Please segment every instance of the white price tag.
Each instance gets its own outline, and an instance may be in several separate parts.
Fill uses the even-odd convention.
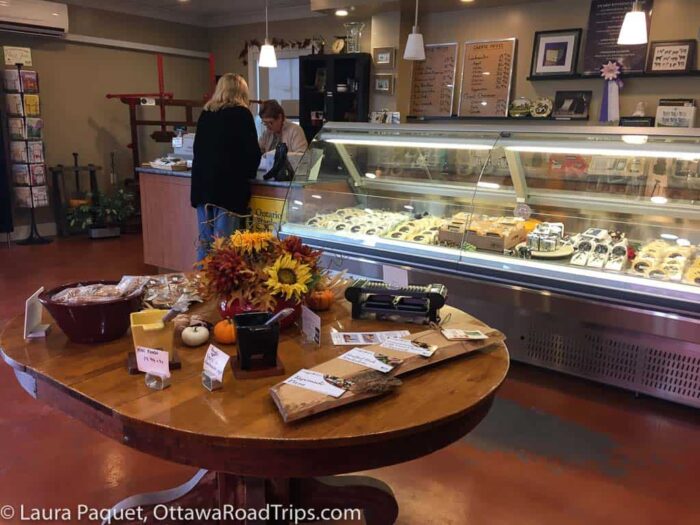
[[[419,342],[414,342],[403,339],[389,339],[384,341],[381,346],[388,349],[420,355],[426,357],[431,357],[437,349],[437,346],[433,345],[429,345]]]
[[[446,339],[451,340],[484,340],[489,338],[483,332],[476,330],[448,329],[442,329],[442,333]]]
[[[284,381],[284,383],[290,385],[321,393],[336,398],[340,397],[347,391],[328,383],[325,379],[324,374],[306,369],[302,369],[295,374]]]
[[[25,307],[24,338],[28,339],[45,337],[50,327],[48,324],[41,324],[42,310],[42,306],[38,298],[38,297],[44,290],[43,286],[26,300]]]
[[[168,352],[145,347],[137,346],[135,350],[138,370],[144,373],[154,375],[161,377],[170,377],[169,362],[169,354]]]
[[[220,382],[223,382],[223,375],[229,360],[230,356],[213,345],[210,344],[204,359],[204,362],[203,366],[204,372],[212,378]]]
[[[396,288],[404,288],[409,285],[408,276],[408,272],[404,269],[397,267],[389,265],[383,265],[383,280],[388,284]]]
[[[383,359],[389,360],[384,356],[379,356],[373,352],[359,348],[355,348],[338,357],[340,359],[385,373],[389,372],[395,368],[395,365],[390,364]]]
[[[364,332],[331,332],[331,338],[334,345],[341,346],[372,345],[380,344],[388,339],[392,339],[401,338],[410,335],[410,332],[406,330],[400,331],[372,332],[362,333]]]
[[[315,313],[305,305],[302,305],[301,317],[302,323],[302,331],[308,341],[312,341],[318,345],[321,344],[321,317]]]

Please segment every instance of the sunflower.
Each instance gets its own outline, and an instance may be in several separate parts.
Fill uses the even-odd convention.
[[[274,238],[272,234],[267,232],[259,233],[260,232],[236,231],[229,237],[230,245],[238,252],[244,254],[256,254],[268,249],[271,245]]]
[[[287,300],[293,299],[297,301],[301,300],[302,295],[308,292],[308,285],[311,281],[313,277],[309,266],[294,259],[288,254],[284,254],[276,260],[272,266],[265,269],[269,277],[265,284],[270,289],[273,294],[277,294],[282,296]]]

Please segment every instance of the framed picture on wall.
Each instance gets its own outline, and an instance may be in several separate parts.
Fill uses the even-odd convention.
[[[592,95],[592,91],[557,91],[555,97],[553,117],[558,120],[589,120],[589,112]]]
[[[374,92],[379,94],[392,95],[394,92],[394,78],[393,74],[376,74],[374,81]]]
[[[676,41],[657,41],[651,42],[647,61],[646,72],[686,72],[695,69],[697,41],[693,40],[680,40]]]
[[[541,31],[535,33],[530,76],[535,77],[562,76],[572,76],[576,74],[582,30],[580,28],[551,31]]]
[[[376,69],[387,70],[393,70],[395,66],[395,48],[391,47],[380,47],[373,49],[373,58],[374,64]]]

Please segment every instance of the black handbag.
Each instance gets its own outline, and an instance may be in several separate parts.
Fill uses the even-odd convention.
[[[276,146],[273,166],[263,177],[264,180],[268,180],[273,179],[279,181],[291,181],[294,176],[294,171],[288,159],[288,148],[286,143],[280,143]]]

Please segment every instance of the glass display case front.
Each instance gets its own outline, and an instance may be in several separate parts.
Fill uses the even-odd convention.
[[[317,135],[300,165],[288,197],[281,233],[298,235],[313,244],[337,253],[362,256],[438,271],[631,304],[646,304],[670,311],[697,312],[700,291],[700,134],[692,130],[666,129],[512,126],[505,128],[453,125],[410,125],[330,124]]]

